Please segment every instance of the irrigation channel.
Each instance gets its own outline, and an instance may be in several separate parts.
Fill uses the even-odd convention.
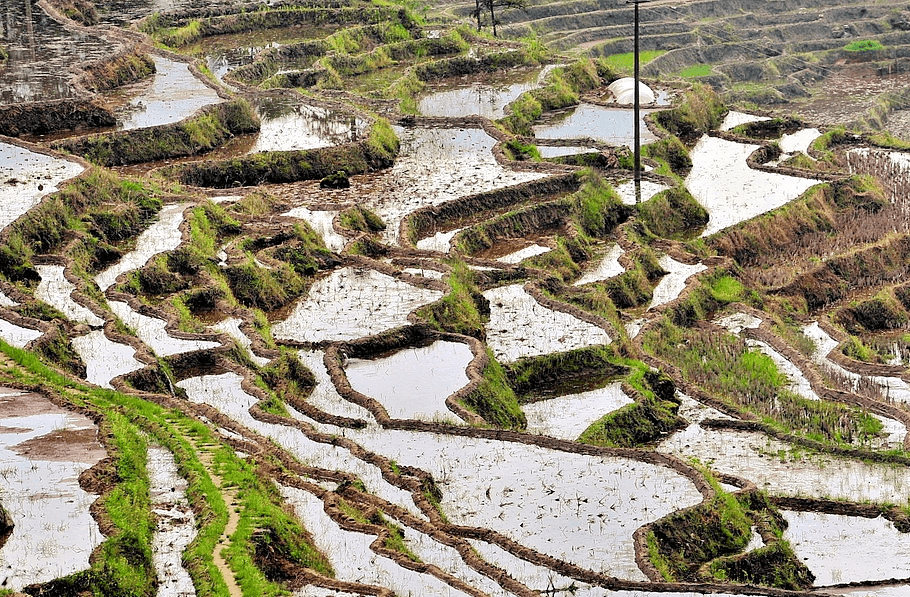
[[[101,26],[77,24],[55,3],[2,0],[8,26],[0,147],[0,497],[0,537],[0,588],[36,595],[69,595],[137,582],[136,595],[447,596],[694,597],[704,595],[839,595],[885,597],[910,594],[910,417],[909,154],[845,132],[832,143],[826,127],[718,108],[706,128],[673,135],[671,118],[718,100],[707,87],[665,86],[640,123],[604,89],[615,76],[592,63],[498,65],[512,42],[454,41],[446,27],[382,26],[378,7],[259,9],[263,24],[275,10],[326,10],[290,26],[231,30],[246,12],[184,3],[98,3]],[[597,79],[575,101],[536,117],[517,136],[514,106],[586,77]],[[391,87],[406,66],[430,74],[445,62],[448,73],[430,80],[407,114],[366,86]],[[636,125],[648,146],[641,206],[624,164]],[[151,52],[151,40],[180,51]],[[102,84],[116,72],[131,81]]]

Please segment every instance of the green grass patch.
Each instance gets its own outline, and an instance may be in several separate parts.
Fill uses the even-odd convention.
[[[712,74],[713,68],[710,64],[696,64],[687,67],[679,71],[679,75],[684,78],[694,78],[708,76]]]
[[[857,40],[851,42],[844,46],[844,50],[851,52],[856,52],[877,51],[884,50],[885,46],[878,40]]]
[[[620,71],[628,74],[634,70],[634,52],[615,54],[601,58],[613,71]],[[666,51],[656,50],[639,51],[639,61],[640,65],[644,65],[658,57],[666,53]]]
[[[498,427],[510,429],[524,429],[528,424],[524,413],[521,409],[516,396],[509,384],[506,373],[490,350],[487,350],[489,361],[483,372],[483,382],[470,394],[463,399],[462,404],[467,408],[484,418],[490,424]]]
[[[416,314],[437,330],[462,334],[482,339],[485,337],[485,326],[489,313],[489,304],[476,285],[475,274],[463,261],[457,260],[450,262],[452,270],[446,280],[451,290],[440,301],[421,307]]]

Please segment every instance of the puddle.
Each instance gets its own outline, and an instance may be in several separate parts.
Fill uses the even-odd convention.
[[[151,258],[160,253],[175,249],[179,246],[182,239],[180,226],[184,219],[183,212],[189,204],[184,203],[164,206],[160,212],[158,219],[139,235],[135,249],[122,257],[119,262],[103,271],[95,277],[96,283],[103,293],[113,285],[120,274],[143,267]]]
[[[746,546],[743,550],[743,553],[748,553],[756,550],[761,548],[765,546],[765,542],[755,526],[752,526],[750,530],[751,530],[751,536],[749,541]]]
[[[749,168],[746,162],[747,157],[760,146],[737,143],[706,135],[701,138],[690,153],[693,166],[685,181],[686,187],[701,205],[708,211],[710,219],[701,236],[709,236],[721,230],[781,206],[797,198],[820,181],[816,180],[765,172]]]
[[[354,532],[343,529],[325,513],[323,502],[314,495],[304,490],[278,485],[283,497],[293,508],[298,517],[312,536],[315,546],[325,555],[335,572],[335,578],[343,581],[356,582],[387,587],[399,595],[430,595],[442,597],[469,597],[466,593],[455,589],[433,576],[412,571],[402,567],[393,560],[372,551],[369,546],[377,539],[374,535]]]
[[[607,414],[633,402],[622,390],[620,382],[614,382],[602,388],[581,393],[567,395],[522,405],[522,410],[527,418],[527,432],[540,434],[567,440],[575,440],[592,424]]]
[[[905,404],[910,404],[910,384],[898,377],[893,377],[862,375],[848,370],[831,360],[827,356],[831,351],[836,349],[839,343],[818,326],[817,321],[803,328],[803,333],[816,343],[816,351],[812,359],[820,364],[833,370],[852,381],[855,389],[859,386],[860,381],[866,380],[872,382],[880,387],[883,399],[889,402],[893,401]]]
[[[367,122],[346,111],[325,109],[321,107],[302,104],[290,104],[285,101],[275,101],[265,105],[260,105],[257,110],[260,116],[261,128],[255,143],[249,153],[272,151],[281,151],[302,150],[333,146],[351,142],[366,134]]]
[[[688,265],[675,260],[668,255],[664,255],[659,260],[659,265],[669,273],[662,277],[654,289],[652,299],[648,307],[648,309],[676,300],[685,288],[688,278],[708,268],[704,264],[698,263],[694,265]]]
[[[493,120],[505,117],[504,108],[523,93],[541,86],[543,79],[555,67],[550,65],[539,71],[523,72],[513,75],[506,75],[494,84],[473,82],[469,85],[434,92],[420,99],[418,105],[418,112],[424,116],[457,118],[477,115]]]
[[[816,576],[814,586],[821,586],[868,581],[881,581],[910,577],[910,534],[898,532],[893,523],[880,516],[874,519],[823,513],[780,510],[789,525],[782,538],[789,542],[797,556]]]
[[[418,128],[403,129],[396,127],[401,143],[401,151],[393,167],[376,180],[376,187],[367,194],[368,207],[380,216],[388,226],[383,233],[386,242],[397,243],[400,222],[409,213],[421,207],[440,204],[457,198],[507,187],[544,177],[542,173],[513,171],[503,168],[495,159],[491,151],[497,141],[481,129],[440,129]],[[356,199],[363,200],[363,189],[356,189]]]
[[[569,139],[590,138],[614,145],[622,145],[633,146],[635,132],[633,127],[634,113],[633,109],[617,108],[610,108],[592,104],[581,103],[576,108],[552,117],[552,121],[546,124],[534,125],[533,130],[536,137],[542,139]],[[645,116],[655,110],[640,110],[641,118],[639,125],[641,143],[645,144],[658,139],[647,127],[644,120]]]
[[[791,154],[800,152],[808,155],[808,148],[815,140],[821,136],[821,132],[815,128],[807,128],[792,134],[784,134],[781,138],[779,142],[780,147],[783,153]]]
[[[40,337],[43,332],[34,329],[22,327],[0,318],[0,337],[9,344],[17,348],[24,348],[30,342]]]
[[[397,327],[408,325],[407,315],[418,307],[438,300],[443,296],[443,292],[416,287],[371,269],[346,267],[334,271],[313,283],[307,295],[296,304],[291,314],[286,320],[272,325],[273,338],[315,343],[323,341],[349,340],[372,335]]]
[[[763,321],[759,318],[746,312],[738,312],[715,320],[712,322],[726,329],[735,335],[740,335],[744,329],[757,329]]]
[[[634,339],[640,332],[646,320],[642,318],[639,318],[628,322],[624,324],[627,334],[630,339]]]
[[[910,471],[906,467],[867,463],[836,458],[826,454],[813,454],[798,446],[777,440],[756,432],[705,429],[697,425],[693,425],[672,435],[658,446],[658,452],[671,453],[684,459],[697,458],[717,471],[753,481],[758,487],[774,495],[807,497],[855,502],[892,503],[905,503],[910,484]]]
[[[164,357],[187,352],[219,347],[219,342],[199,340],[189,340],[171,337],[165,330],[167,323],[163,320],[141,314],[133,310],[127,303],[118,301],[109,301],[109,306],[114,314],[129,328],[134,331],[137,337],[143,342],[159,357]]]
[[[737,126],[754,122],[771,120],[771,117],[760,116],[734,111],[730,111],[725,117],[719,129],[721,131],[728,131]]]
[[[554,158],[572,155],[586,154],[589,153],[598,153],[599,149],[580,146],[557,146],[537,145],[541,158]]]
[[[56,265],[36,265],[35,268],[41,279],[35,291],[35,297],[59,310],[71,321],[97,327],[101,326],[106,322],[102,318],[96,315],[89,309],[77,303],[72,299],[71,294],[76,288],[64,275],[64,266]]]
[[[97,36],[69,30],[48,16],[35,0],[1,0],[0,5],[3,16],[0,32],[4,47],[10,53],[7,62],[0,70],[0,103],[4,104],[61,99],[75,97],[76,93],[70,82],[74,60],[90,61],[108,57],[114,50],[112,44]]]
[[[373,360],[359,359],[350,359],[345,362],[345,372],[353,389],[378,401],[393,419],[415,419],[459,424],[464,422],[445,405],[446,398],[470,382],[464,370],[474,357],[467,344],[458,342],[436,341],[428,346],[401,350],[390,356]]]
[[[572,286],[578,286],[595,282],[606,280],[619,275],[625,271],[624,267],[620,264],[619,259],[625,252],[620,245],[616,244],[610,250],[602,259],[599,263],[596,268],[583,274]]]
[[[202,107],[223,101],[214,90],[207,86],[190,72],[188,64],[153,55],[157,72],[143,91],[131,99],[128,105],[118,112],[119,128],[125,130],[150,127],[178,122],[190,116]]]
[[[451,248],[451,242],[455,235],[463,229],[461,227],[447,232],[438,232],[433,236],[418,240],[416,246],[418,249],[423,250],[437,251],[443,253],[448,253]]]
[[[183,553],[187,547],[196,537],[195,517],[186,495],[187,483],[179,474],[177,465],[171,452],[161,446],[149,445],[148,452],[149,491],[152,511],[157,517],[156,529],[152,539],[152,558],[158,580],[157,597],[191,597],[196,594],[192,579],[182,564]]]
[[[437,280],[441,280],[446,277],[446,273],[437,270],[425,268],[403,268],[401,272]]]
[[[538,244],[533,244],[529,246],[501,257],[496,258],[496,261],[508,264],[517,264],[526,259],[552,251],[551,247],[542,246]]]
[[[88,568],[90,552],[104,539],[88,509],[98,496],[83,491],[78,484],[78,475],[107,455],[97,440],[97,429],[87,417],[59,408],[41,395],[0,389],[0,443],[0,501],[13,518],[15,528],[0,551],[0,583],[6,589],[18,590],[29,584],[45,582]]]
[[[210,405],[243,426],[274,441],[305,465],[331,470],[345,471],[355,475],[363,482],[368,491],[421,517],[426,518],[414,504],[410,493],[389,484],[382,476],[380,469],[355,457],[346,449],[332,445],[319,443],[309,439],[300,431],[291,427],[260,422],[249,414],[249,408],[258,400],[241,389],[242,378],[233,372],[220,375],[209,375],[182,380],[175,385],[186,390],[190,401]],[[331,427],[334,433],[349,437],[353,430]]]
[[[0,231],[38,204],[43,196],[58,191],[57,185],[63,181],[79,175],[84,169],[80,164],[38,153],[33,152],[12,144],[0,143]]]
[[[235,318],[229,318],[208,327],[213,330],[219,332],[224,333],[233,339],[237,344],[241,348],[245,351],[250,359],[259,367],[263,367],[269,363],[270,359],[258,356],[251,349],[252,343],[249,337],[244,333],[240,327],[242,320]]]
[[[636,205],[637,202],[634,179],[614,186],[614,188],[625,205]],[[659,193],[669,189],[669,187],[665,185],[646,180],[640,180],[641,196],[641,201],[644,202],[649,200]]]
[[[72,339],[71,344],[86,366],[86,381],[101,387],[112,389],[111,381],[117,377],[144,368],[146,365],[135,358],[135,349],[128,345],[110,341],[101,330],[96,330],[87,334]]]
[[[327,248],[335,252],[341,252],[344,248],[347,241],[345,237],[335,231],[333,224],[333,220],[341,212],[335,211],[311,210],[305,207],[297,207],[280,215],[304,220],[308,224],[318,233],[323,240]]]
[[[568,351],[573,349],[610,343],[611,339],[603,329],[567,314],[549,309],[540,304],[523,289],[522,285],[518,284],[487,290],[482,294],[489,300],[491,313],[487,329],[487,344],[501,362],[506,363],[513,362],[521,358]]]

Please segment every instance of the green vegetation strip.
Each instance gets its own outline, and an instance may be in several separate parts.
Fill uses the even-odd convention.
[[[62,396],[73,405],[88,408],[102,415],[102,431],[110,431],[113,468],[106,476],[113,486],[104,494],[102,516],[108,518],[115,530],[102,545],[89,570],[53,581],[43,588],[51,594],[73,594],[84,591],[113,596],[154,596],[157,590],[151,559],[151,537],[155,522],[150,510],[147,473],[145,469],[147,436],[173,452],[180,472],[189,482],[188,495],[198,520],[198,535],[183,555],[198,596],[228,597],[227,586],[211,560],[228,518],[227,508],[220,491],[197,456],[199,450],[213,454],[217,472],[227,486],[236,488],[241,519],[228,551],[229,562],[246,594],[275,595],[287,594],[284,586],[267,578],[253,563],[257,547],[253,538],[255,530],[266,531],[288,548],[292,562],[330,577],[333,573],[324,557],[310,544],[308,535],[283,508],[283,501],[272,481],[260,475],[252,464],[238,457],[232,448],[223,446],[208,427],[178,411],[132,396],[109,390],[84,386],[50,369],[33,354],[0,341],[0,351],[15,363],[14,367],[0,367],[0,381],[46,389]]]

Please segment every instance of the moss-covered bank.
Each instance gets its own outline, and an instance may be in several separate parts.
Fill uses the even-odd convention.
[[[163,168],[163,174],[184,184],[206,187],[227,188],[238,186],[251,186],[266,183],[285,183],[303,180],[319,180],[342,169],[349,175],[360,174],[391,166],[399,149],[399,141],[387,121],[379,120],[373,123],[367,140],[339,146],[315,149],[283,152],[264,152],[244,157],[221,161],[206,161]]]
[[[68,151],[82,156],[93,163],[107,167],[143,163],[202,154],[222,145],[233,136],[259,131],[259,122],[249,103],[244,100],[234,100],[205,107],[200,114],[178,123],[125,131],[121,131],[63,140],[54,144],[55,148]]]

